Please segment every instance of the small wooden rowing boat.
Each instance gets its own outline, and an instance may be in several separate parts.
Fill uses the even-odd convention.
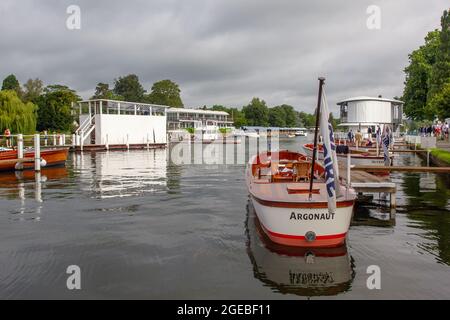
[[[18,155],[17,150],[1,151],[0,154],[0,172],[31,169],[35,168],[34,167],[34,155],[35,155],[33,150],[25,151],[24,154],[24,159],[17,159]],[[41,150],[41,167],[49,167],[53,166],[64,165],[67,159],[68,155],[68,148],[55,148],[51,149],[47,149]]]

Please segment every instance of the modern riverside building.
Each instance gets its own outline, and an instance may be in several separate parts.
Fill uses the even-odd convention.
[[[403,102],[398,100],[391,99],[387,99],[380,97],[374,97],[362,96],[358,97],[348,98],[337,103],[340,107],[340,112],[341,124],[338,126],[350,128],[354,131],[359,130],[363,133],[367,133],[368,128],[376,129],[376,126],[387,124],[391,125],[394,131],[398,131],[402,124],[403,112]]]
[[[195,128],[203,126],[211,125],[215,125],[221,128],[232,127],[233,121],[229,119],[230,115],[226,112],[222,111],[205,110],[199,109],[177,108],[171,108],[167,110],[167,128],[169,131],[173,130],[177,130],[189,128]]]
[[[102,99],[88,100],[74,103],[72,108],[74,113],[79,115],[79,127],[76,131],[78,145],[82,142],[83,145],[100,145],[161,144],[167,143],[166,132],[166,114],[167,106]]]
[[[220,136],[219,131],[220,128],[232,128],[233,121],[229,119],[229,113],[222,111],[218,111],[197,109],[179,108],[171,108],[167,110],[167,127],[170,141],[179,141],[187,139],[193,135],[195,137],[194,140],[211,141],[217,140]],[[194,133],[189,133],[186,129],[192,129]]]

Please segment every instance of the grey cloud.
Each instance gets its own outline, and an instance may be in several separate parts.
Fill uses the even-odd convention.
[[[189,106],[220,104],[243,106],[255,95],[265,99],[270,106],[288,102],[298,109],[312,111],[316,100],[317,77],[324,74],[327,78],[327,92],[331,108],[336,112],[335,101],[349,96],[381,94],[386,97],[401,96],[408,53],[419,46],[427,32],[438,27],[442,11],[448,6],[447,1],[409,1],[403,0],[385,1],[292,1],[182,0],[134,1],[23,1],[3,0],[0,6],[0,48],[1,55],[0,78],[14,72],[22,82],[31,77],[39,77],[47,83],[64,83],[74,88],[86,98],[91,95],[97,82],[112,82],[114,78],[130,73],[137,73],[147,90],[154,81],[169,78],[179,83],[185,104]],[[82,30],[70,31],[65,28],[66,9],[71,3],[81,6]],[[371,4],[380,5],[382,12],[382,30],[376,31],[366,29],[366,7]]]

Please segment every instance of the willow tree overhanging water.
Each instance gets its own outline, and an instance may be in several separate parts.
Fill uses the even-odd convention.
[[[30,102],[26,103],[22,102],[15,91],[11,90],[2,90],[0,93],[0,128],[1,130],[0,135],[7,127],[11,130],[13,134],[22,133],[27,134],[34,133],[36,129],[36,106]]]

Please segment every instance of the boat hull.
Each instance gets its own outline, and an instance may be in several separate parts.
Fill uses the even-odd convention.
[[[335,211],[330,212],[328,201],[327,185],[320,177],[324,172],[324,167],[316,162],[315,167],[316,176],[311,195],[309,193],[310,182],[286,180],[277,180],[279,175],[276,171],[277,162],[296,161],[295,159],[302,161],[308,161],[305,155],[285,150],[275,152],[259,154],[250,160],[246,170],[246,181],[251,200],[262,229],[270,240],[280,245],[311,248],[318,247],[334,247],[342,245],[345,241],[352,217],[356,194],[354,190],[339,185],[341,195],[337,198]],[[275,170],[274,176],[268,175],[264,168]]]
[[[7,151],[0,153],[0,171],[4,172],[20,170],[34,169],[34,161],[20,162],[17,158],[17,151]],[[41,167],[48,167],[64,165],[67,159],[68,155],[68,148],[57,148],[59,149],[41,150]],[[34,151],[30,152],[25,152],[24,158],[34,158]]]
[[[353,201],[338,203],[335,213],[330,213],[326,203],[318,205],[317,203],[308,207],[308,205],[303,203],[281,203],[264,201],[259,199],[252,195],[251,197],[254,208],[262,229],[269,239],[276,243],[287,246],[310,247],[334,247],[342,245],[345,241],[352,217],[353,209]],[[308,232],[312,232],[316,235],[314,240],[307,240],[306,235]]]
[[[301,296],[322,296],[335,295],[350,289],[354,274],[349,253],[345,244],[334,248],[308,248],[290,247],[279,245],[270,240],[262,230],[259,221],[255,216],[253,208],[250,203],[247,227],[248,234],[247,251],[254,268],[255,277],[273,289],[286,294],[295,294]]]

